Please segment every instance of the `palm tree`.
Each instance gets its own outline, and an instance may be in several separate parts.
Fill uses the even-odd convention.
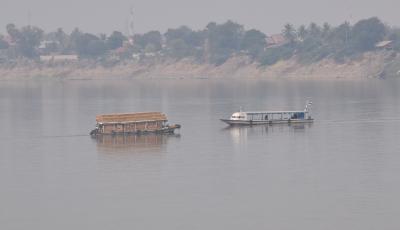
[[[324,37],[326,37],[330,34],[331,30],[331,26],[327,23],[325,22],[323,25],[323,27],[322,32]]]
[[[319,36],[321,31],[320,27],[315,23],[313,22],[309,25],[309,29],[308,29],[311,35],[314,36]]]
[[[294,43],[296,38],[296,30],[295,30],[293,25],[289,23],[287,23],[284,27],[283,31],[282,32],[283,36],[291,43]]]
[[[304,40],[307,35],[307,30],[305,26],[303,25],[302,25],[298,28],[297,32],[298,30],[297,34],[300,41],[304,41]]]

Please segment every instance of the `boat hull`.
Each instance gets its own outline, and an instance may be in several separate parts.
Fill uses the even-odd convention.
[[[223,119],[219,119],[222,121],[230,125],[252,125],[279,124],[288,123],[286,124],[301,123],[312,123],[313,121],[313,119],[296,119],[278,120],[239,120]]]
[[[92,136],[105,135],[138,135],[154,133],[157,134],[173,134],[175,130],[175,129],[179,129],[182,127],[178,124],[175,125],[167,126],[160,129],[150,130],[138,130],[131,132],[118,132],[114,131],[110,133],[104,133],[99,130],[101,129],[95,129],[90,132],[91,137]]]

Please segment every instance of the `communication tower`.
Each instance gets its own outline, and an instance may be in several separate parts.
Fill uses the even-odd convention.
[[[133,46],[134,39],[133,41],[134,35],[134,11],[133,7],[131,7],[130,12],[128,23],[128,29],[129,41]]]

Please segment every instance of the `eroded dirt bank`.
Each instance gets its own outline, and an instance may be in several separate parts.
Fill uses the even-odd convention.
[[[331,59],[325,59],[316,63],[308,64],[300,63],[295,57],[289,60],[281,61],[271,66],[261,66],[257,63],[253,63],[250,59],[244,56],[239,56],[233,57],[221,65],[217,66],[206,64],[200,64],[188,59],[177,61],[147,62],[139,63],[131,62],[105,66],[93,63],[85,63],[81,62],[77,63],[56,64],[46,63],[32,63],[28,62],[9,65],[0,65],[0,80],[42,79],[52,78],[53,79],[80,79],[93,80],[97,79],[164,78],[267,78],[276,79],[274,78],[300,79],[357,79],[380,78],[392,78],[400,76],[400,55],[392,52],[383,51],[366,53],[361,57],[341,63],[336,62]]]

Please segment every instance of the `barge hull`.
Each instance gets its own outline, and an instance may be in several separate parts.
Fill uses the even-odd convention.
[[[100,129],[95,129],[90,132],[90,135],[94,136],[103,135],[133,135],[152,134],[173,134],[175,130],[180,128],[180,125],[172,125],[174,126],[170,126],[155,130],[139,130],[131,132],[116,132],[104,133],[99,130]]]

